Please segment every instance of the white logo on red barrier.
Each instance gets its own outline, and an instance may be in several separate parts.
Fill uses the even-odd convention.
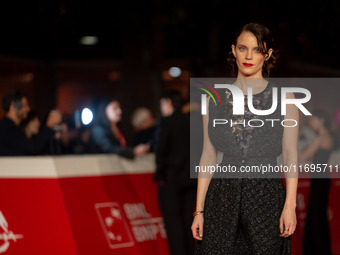
[[[96,211],[103,229],[110,248],[118,248],[132,246],[134,245],[132,234],[137,242],[157,240],[158,237],[165,239],[167,238],[165,228],[162,217],[158,217],[152,218],[150,213],[148,213],[143,203],[127,203],[123,204],[125,216],[118,203],[112,202],[110,203],[101,203],[95,204]],[[127,223],[129,219],[130,228]]]
[[[156,240],[159,236],[164,239],[167,238],[166,232],[162,217],[158,217],[152,218],[150,213],[148,213],[145,207],[144,203],[125,203],[123,207],[127,217],[130,221],[131,229],[137,242],[140,242]]]
[[[94,205],[105,236],[111,249],[119,248],[133,246],[134,242],[131,233],[124,217],[118,203],[99,203]]]
[[[15,242],[19,239],[23,238],[23,235],[18,234],[14,234],[12,230],[11,232],[8,228],[8,224],[4,216],[0,210],[0,229],[2,230],[0,233],[0,239],[1,241],[2,239],[3,243],[0,241],[0,253],[3,253],[7,251],[10,245],[10,240],[12,240]]]

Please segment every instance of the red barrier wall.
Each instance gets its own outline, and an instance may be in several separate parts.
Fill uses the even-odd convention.
[[[165,229],[158,204],[157,197],[157,186],[152,180],[154,168],[154,155],[149,154],[131,161],[114,156],[103,155],[89,156],[49,157],[0,158],[1,169],[0,174],[0,254],[10,255],[14,254],[55,255],[53,254],[73,255],[100,254],[169,255]],[[303,238],[304,222],[308,203],[309,185],[309,179],[300,179],[299,184],[297,202],[297,214],[298,226],[293,238],[292,255],[300,255]],[[340,206],[336,197],[340,192],[340,179],[332,179],[332,185],[329,200],[329,213],[332,241],[332,254],[340,254],[340,218]]]

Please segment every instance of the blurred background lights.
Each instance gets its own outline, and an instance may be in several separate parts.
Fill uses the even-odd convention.
[[[93,115],[92,111],[88,108],[84,108],[82,111],[81,116],[81,120],[83,124],[83,125],[87,125],[91,123],[93,119]]]
[[[120,75],[119,76],[119,72],[115,71],[112,71],[108,73],[108,79],[111,81],[116,81],[118,80]]]
[[[94,36],[83,36],[80,40],[80,44],[85,45],[93,45],[97,44],[98,40],[98,37]]]
[[[171,77],[178,77],[180,76],[182,72],[180,68],[178,67],[172,67],[170,68],[169,69],[169,73]]]
[[[21,80],[23,82],[28,83],[33,81],[34,77],[33,73],[29,72],[27,73],[25,73],[19,76],[19,80]]]

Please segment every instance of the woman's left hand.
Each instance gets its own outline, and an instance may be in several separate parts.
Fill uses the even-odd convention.
[[[297,224],[295,208],[284,207],[284,208],[281,214],[280,221],[280,236],[282,237],[286,237],[291,236],[294,232],[296,228],[296,224]],[[288,231],[287,229],[288,227]]]

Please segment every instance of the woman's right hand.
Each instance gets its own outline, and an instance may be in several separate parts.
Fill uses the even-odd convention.
[[[194,217],[194,219],[191,228],[193,236],[193,238],[194,238],[198,240],[202,240],[203,238],[203,225],[204,219],[203,214],[199,214]]]

